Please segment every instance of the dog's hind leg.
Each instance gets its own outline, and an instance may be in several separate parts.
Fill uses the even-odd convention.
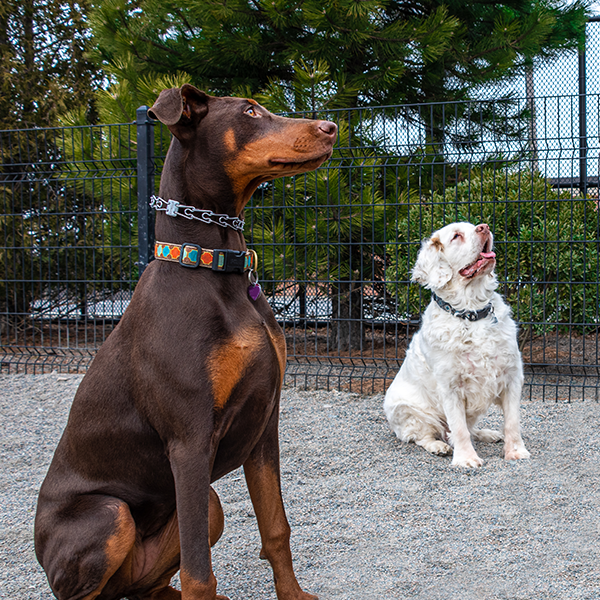
[[[278,600],[317,600],[317,597],[302,591],[294,574],[290,544],[290,527],[286,517],[281,494],[278,435],[277,429],[278,419],[278,407],[276,407],[261,439],[244,465],[245,476],[258,523],[262,543],[261,558],[266,558],[272,566]]]
[[[222,535],[224,528],[224,515],[220,501],[218,496],[214,489],[210,486],[209,495],[209,543],[211,547],[215,545]]]
[[[75,497],[70,506],[62,507],[62,510],[39,510],[36,519],[36,552],[39,560],[46,572],[53,591],[58,600],[93,600],[101,594],[108,581],[121,566],[134,546],[136,535],[135,524],[127,504],[120,499],[98,495]]]
[[[181,592],[170,586],[171,577],[178,571],[180,560],[180,545],[177,513],[175,511],[161,529],[151,536],[141,539],[138,534],[135,544],[120,568],[106,585],[101,598],[120,598],[124,596],[131,600],[181,600]]]
[[[444,426],[437,418],[432,418],[421,411],[419,411],[388,396],[384,405],[384,409],[390,425],[396,436],[404,442],[413,442],[434,455],[450,455],[453,451],[451,446],[440,439]]]
[[[414,440],[416,444],[422,447],[432,454],[443,456],[452,454],[453,450],[451,446],[444,442],[436,438],[434,434],[426,434]]]
[[[499,442],[503,440],[503,434],[499,431],[485,428],[481,429],[475,428],[471,430],[471,435],[474,440],[479,441],[493,443]]]
[[[466,415],[466,420],[468,429],[473,440],[490,443],[495,443],[503,440],[504,438],[502,432],[493,429],[485,428],[481,428],[477,427],[481,414],[474,414]]]

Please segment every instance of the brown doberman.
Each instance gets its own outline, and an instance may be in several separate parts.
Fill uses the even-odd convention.
[[[209,550],[223,531],[223,510],[211,483],[242,465],[261,534],[261,557],[271,561],[278,600],[308,600],[316,597],[302,591],[294,575],[289,541],[290,531],[281,498],[278,435],[279,402],[287,352],[282,332],[256,280],[256,254],[246,249],[241,212],[258,185],[275,178],[314,170],[330,157],[337,129],[332,122],[275,116],[251,99],[211,97],[190,85],[163,91],[148,114],[169,127],[174,137],[165,161],[156,207],[156,259],[146,269],[120,322],[101,347],[77,391],[65,429],[40,492],[35,523],[36,553],[58,600],[194,600],[218,598]],[[180,569],[181,593],[170,586],[170,579]]]

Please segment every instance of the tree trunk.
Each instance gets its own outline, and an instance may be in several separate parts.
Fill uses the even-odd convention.
[[[328,338],[328,348],[340,352],[345,352],[351,350],[362,350],[364,345],[364,329],[362,321],[362,291],[360,286],[357,282],[345,281],[332,284],[332,318]]]
[[[24,0],[23,7],[23,46],[24,78],[26,85],[23,85],[21,90],[22,96],[22,111],[24,123],[28,126],[33,126],[33,117],[35,109],[34,104],[34,96],[37,86],[36,78],[34,74],[36,69],[35,62],[34,18],[35,9],[33,0]]]

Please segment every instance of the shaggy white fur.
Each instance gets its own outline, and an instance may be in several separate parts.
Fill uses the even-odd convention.
[[[385,396],[384,411],[392,429],[403,442],[414,442],[434,454],[453,454],[452,464],[464,467],[479,467],[484,463],[473,448],[472,439],[488,442],[500,441],[504,437],[504,456],[507,461],[530,457],[521,438],[519,418],[520,399],[523,382],[522,360],[517,341],[517,331],[510,309],[495,290],[497,286],[492,234],[487,224],[474,225],[462,222],[448,225],[434,233],[430,239],[423,241],[411,278],[430,290],[455,311],[479,311],[491,303],[493,310],[484,317],[474,321],[458,316],[432,299],[423,315],[421,328],[412,339],[400,370]],[[476,427],[478,421],[492,403],[499,405],[504,412],[504,436],[500,432]]]

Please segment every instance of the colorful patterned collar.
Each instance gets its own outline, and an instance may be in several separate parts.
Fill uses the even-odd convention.
[[[204,267],[218,272],[231,273],[241,273],[248,272],[249,285],[246,292],[254,302],[261,296],[261,286],[258,280],[257,269],[258,259],[255,250],[239,251],[224,249],[209,250],[192,243],[175,244],[156,242],[154,255],[156,259],[178,263],[183,266],[191,268]]]
[[[216,271],[228,273],[242,273],[246,271],[256,271],[258,259],[255,250],[239,251],[221,249],[209,250],[192,243],[176,244],[156,242],[154,256],[160,260],[175,262],[190,268],[205,267]]]

